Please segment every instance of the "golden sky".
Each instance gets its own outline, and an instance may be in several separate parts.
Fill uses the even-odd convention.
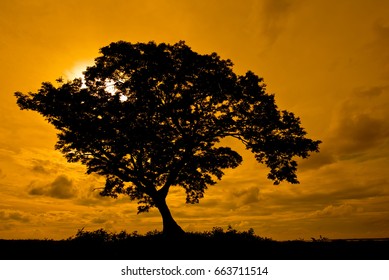
[[[87,230],[102,228],[111,231],[145,232],[163,228],[158,210],[136,215],[137,204],[124,197],[120,199],[102,198],[93,189],[104,185],[103,179],[93,175],[85,176],[85,168],[79,164],[67,163],[60,153],[54,150],[56,131],[38,113],[18,110],[14,91],[36,91],[44,80],[53,82],[60,76],[73,78],[93,62],[100,48],[114,41],[172,43],[183,40],[195,51],[204,54],[215,52],[225,59],[232,59],[236,73],[242,74],[249,70],[264,78],[269,93],[274,93],[279,108],[289,110],[299,116],[310,138],[322,140],[321,152],[300,162],[298,174],[300,185],[283,183],[275,187],[266,177],[268,171],[240,146],[232,143],[243,154],[244,162],[238,168],[227,171],[222,181],[209,189],[198,205],[186,205],[184,193],[179,189],[172,189],[167,199],[174,218],[185,231],[211,230],[215,226],[226,228],[229,224],[239,230],[255,229],[255,234],[277,240],[309,239],[320,235],[331,238],[389,237],[389,0],[239,0],[159,1],[135,0],[5,0],[0,2],[0,238],[47,238],[60,239],[70,237],[83,227]]]

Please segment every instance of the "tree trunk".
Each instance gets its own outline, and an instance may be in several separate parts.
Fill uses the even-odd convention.
[[[162,197],[155,201],[156,206],[158,209],[162,217],[163,223],[163,233],[166,237],[171,238],[177,238],[181,237],[186,233],[182,229],[176,222],[173,218],[169,209],[166,203],[166,201],[164,197]]]

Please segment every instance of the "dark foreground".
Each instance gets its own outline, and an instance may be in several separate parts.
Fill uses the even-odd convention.
[[[262,242],[205,242],[201,243],[193,242],[188,243],[182,242],[165,242],[161,243],[153,242],[97,243],[81,243],[66,241],[13,240],[0,240],[0,259],[5,260],[133,260],[137,259],[154,260],[174,260],[178,259],[197,260],[219,260],[311,260],[389,260],[389,241],[363,241],[351,242],[347,241],[327,242],[303,242],[299,241],[281,242],[270,241]]]

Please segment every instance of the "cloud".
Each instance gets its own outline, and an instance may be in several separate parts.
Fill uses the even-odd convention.
[[[28,193],[31,195],[43,196],[47,196],[55,198],[64,199],[68,199],[76,196],[76,191],[73,186],[73,182],[64,175],[60,175],[52,182],[48,184],[44,185],[40,185],[36,186],[36,185],[33,181],[30,185],[30,189]]]
[[[257,203],[260,199],[259,192],[259,188],[255,187],[250,187],[245,189],[235,190],[232,193],[231,201],[232,200],[233,201],[239,206],[247,205],[253,203]]]
[[[9,221],[11,220],[25,223],[30,221],[30,219],[26,214],[19,211],[1,210],[0,211],[0,221]]]
[[[115,199],[111,197],[107,196],[101,196],[100,193],[103,189],[105,182],[100,182],[96,181],[88,187],[82,188],[83,189],[78,189],[77,194],[77,198],[74,202],[75,204],[85,206],[108,206],[125,204],[129,203],[129,199],[127,195],[120,195]],[[88,178],[85,184],[87,184],[94,180],[92,178]],[[96,176],[95,179],[99,179]],[[136,213],[136,210],[133,211]]]
[[[246,5],[239,5],[245,7],[244,12],[235,26],[240,25],[240,37],[242,38],[243,33],[245,40],[254,40],[248,45],[254,44],[257,46],[264,46],[266,48],[272,45],[279,37],[283,33],[287,26],[287,22],[296,2],[297,1],[283,0],[276,0],[278,1],[268,0],[258,1],[252,0],[254,1],[247,1]],[[236,10],[237,6],[233,9]],[[241,49],[244,46],[240,46]],[[230,22],[229,18],[228,22]]]
[[[38,153],[34,153],[34,155],[31,155],[27,154],[27,156],[32,157],[34,158],[30,159],[26,162],[34,173],[46,175],[47,174],[56,174],[67,167],[68,163],[67,162],[63,160],[63,158],[62,154],[55,153],[55,160],[50,160],[46,159],[48,155],[38,155]],[[51,157],[53,158],[54,156],[54,152],[53,152]],[[31,165],[32,163],[32,167],[30,167]]]
[[[45,168],[43,165],[35,165],[32,167],[32,171],[37,172],[35,173],[47,174],[49,173]]]
[[[344,116],[342,123],[338,126],[338,132],[343,142],[341,146],[345,151],[356,152],[366,150],[374,147],[382,143],[383,139],[387,138],[389,134],[388,125],[386,121],[367,114],[360,113],[353,116],[352,115]]]
[[[330,205],[321,210],[318,210],[308,215],[308,217],[313,218],[335,217],[344,217],[349,216],[354,213],[361,210],[354,207],[348,204],[343,204],[339,205]]]
[[[384,144],[389,140],[389,113],[387,109],[389,105],[389,86],[372,86],[374,87],[357,89],[340,106],[336,116],[334,122],[330,137],[326,140],[331,145],[331,149],[338,155],[360,154],[373,149],[381,149]]]
[[[6,177],[6,176],[2,170],[1,168],[0,171],[0,179],[2,179]]]
[[[275,1],[271,0],[267,0],[263,2],[263,17],[264,21],[263,26],[263,33],[268,37],[270,44],[276,41],[278,37],[282,32],[286,25],[286,21],[292,7],[291,1],[287,0],[281,0]]]
[[[261,190],[261,201],[260,206],[263,211],[272,211],[275,213],[281,213],[290,212],[290,216],[294,216],[306,213],[317,211],[317,209],[323,209],[329,205],[339,205],[348,204],[357,207],[365,208],[369,205],[376,209],[374,211],[387,207],[377,203],[389,200],[389,188],[387,176],[382,171],[386,169],[385,159],[375,160],[370,160],[363,163],[358,162],[354,160],[341,161],[323,167],[318,170],[310,170],[309,174],[304,174],[301,185],[294,185],[289,187],[285,185],[275,189],[267,189]],[[381,169],[376,168],[381,165]]]
[[[320,145],[320,152],[311,154],[307,159],[298,159],[298,169],[301,171],[311,170],[315,170],[327,165],[331,164],[336,162],[336,158],[332,152],[328,150],[326,146],[322,146],[326,144],[327,143],[324,143]]]
[[[387,79],[387,75],[389,71],[389,51],[387,46],[389,45],[389,23],[381,22],[383,21],[378,21],[375,25],[374,31],[376,36],[372,50],[376,55],[375,54],[376,59],[380,59],[376,62],[383,64],[383,68],[384,74],[383,78]]]
[[[386,91],[388,90],[388,86],[373,86],[369,88],[362,88],[355,90],[355,95],[358,97],[372,97],[372,98],[380,96]]]
[[[94,224],[103,224],[107,222],[108,220],[105,218],[99,217],[97,217],[93,219],[90,221]]]

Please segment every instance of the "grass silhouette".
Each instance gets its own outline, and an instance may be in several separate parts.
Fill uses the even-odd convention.
[[[388,239],[378,240],[332,240],[325,237],[313,238],[309,241],[302,240],[278,241],[265,237],[261,237],[255,234],[253,228],[246,231],[238,231],[230,226],[225,230],[220,227],[214,227],[211,231],[197,232],[187,232],[183,238],[177,239],[166,238],[161,231],[150,231],[145,234],[140,234],[136,231],[129,233],[122,231],[118,233],[109,232],[102,228],[92,231],[87,231],[80,228],[75,235],[63,240],[0,240],[0,259],[59,259],[82,260],[86,259],[95,260],[115,260],[125,259],[132,260],[136,259],[165,260],[185,259],[192,260],[214,259],[229,260],[255,259],[262,260],[340,260],[344,259],[355,260],[389,259],[389,243]]]

